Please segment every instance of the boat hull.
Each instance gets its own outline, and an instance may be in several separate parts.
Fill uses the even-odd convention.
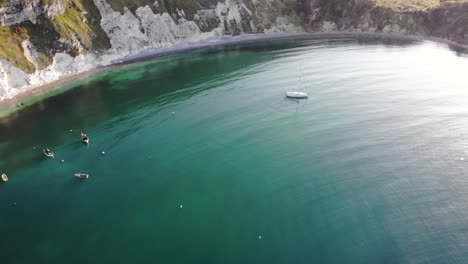
[[[85,133],[81,132],[81,140],[83,144],[89,144],[89,138]]]
[[[3,182],[8,182],[8,178],[6,174],[2,174],[1,178]]]
[[[306,99],[308,98],[308,94],[303,92],[286,92],[285,95],[287,98],[298,99]]]
[[[48,153],[45,151],[43,151],[43,152],[45,156],[53,159],[54,157],[54,153],[52,152]]]
[[[89,177],[89,175],[88,174],[84,174],[78,173],[73,175],[75,176],[75,177],[79,179],[88,179]]]

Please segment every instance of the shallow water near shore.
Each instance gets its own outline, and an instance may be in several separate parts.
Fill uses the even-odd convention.
[[[4,249],[0,255],[3,263],[432,263],[466,263],[468,259],[468,163],[468,58],[435,43],[361,38],[340,38],[285,41],[220,48],[126,65],[79,82],[77,87],[28,107],[9,117],[0,120],[0,171],[9,174],[10,182],[0,185],[0,244]],[[287,89],[309,92],[310,99],[301,101],[287,100],[282,96]],[[81,129],[90,135],[91,144],[85,147],[79,140]],[[44,158],[40,152],[46,146],[55,152],[56,160]],[[90,179],[81,181],[72,176],[76,172],[90,173]]]

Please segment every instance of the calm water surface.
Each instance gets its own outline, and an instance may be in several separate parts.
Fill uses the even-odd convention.
[[[81,82],[76,88],[36,104],[0,121],[0,170],[10,175],[10,182],[0,185],[0,263],[381,263],[468,263],[468,58],[436,43],[351,39],[314,39],[225,48],[165,58],[126,66]],[[299,102],[284,99],[283,94],[288,88],[308,92],[311,98]],[[47,146],[56,152],[56,160],[43,158],[40,150]],[[80,130],[87,132],[91,139],[89,147],[79,143]],[[72,176],[77,172],[90,173],[90,180],[80,181]]]

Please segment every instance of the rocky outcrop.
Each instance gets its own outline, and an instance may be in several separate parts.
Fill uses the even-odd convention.
[[[66,74],[76,73],[112,63],[116,59],[150,48],[165,47],[183,42],[200,40],[219,36],[252,33],[309,31],[310,32],[370,32],[395,33],[437,37],[468,44],[468,4],[460,2],[465,0],[445,1],[439,6],[420,9],[413,7],[407,9],[397,8],[382,4],[380,0],[0,0],[0,99],[11,97],[22,89],[54,80]]]
[[[464,1],[443,1],[440,6],[426,10],[397,11],[390,7],[378,5],[374,1],[368,0],[352,0],[348,1],[338,0],[309,0],[304,3],[306,7],[304,9],[306,18],[304,22],[307,30],[312,32],[321,31],[364,32],[397,33],[421,36],[429,36],[441,38],[464,44],[468,44],[468,3]]]

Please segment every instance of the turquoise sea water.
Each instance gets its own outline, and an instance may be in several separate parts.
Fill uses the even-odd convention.
[[[366,39],[342,38],[287,41],[231,47],[169,57],[125,66],[80,82],[76,88],[42,101],[0,121],[0,171],[9,174],[10,182],[0,185],[0,263],[348,263],[468,263],[468,58],[435,43]],[[310,99],[302,101],[284,100],[283,93],[289,89],[309,92]],[[81,129],[90,135],[91,144],[85,147],[78,139]],[[40,150],[47,146],[55,152],[56,160],[44,158]],[[72,176],[77,172],[90,173],[90,179],[81,181]]]

